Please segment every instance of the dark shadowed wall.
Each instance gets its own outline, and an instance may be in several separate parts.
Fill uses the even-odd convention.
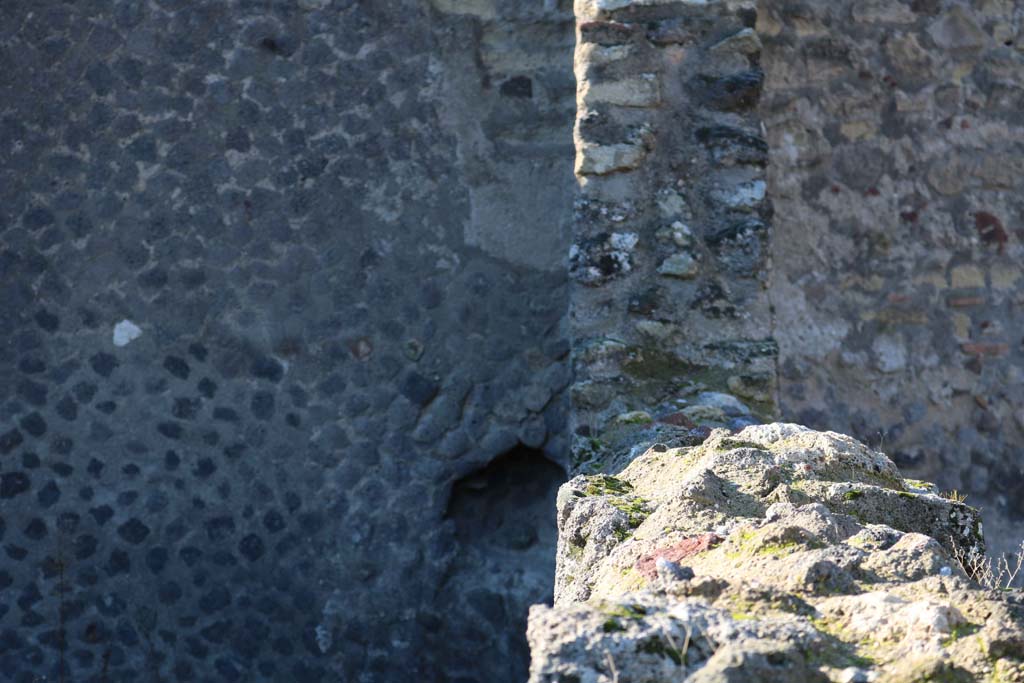
[[[99,1],[13,0],[0,4],[0,649],[0,672],[10,681],[329,681],[448,680],[448,661],[465,660],[455,640],[444,650],[425,647],[426,637],[467,609],[516,610],[551,591],[549,566],[511,590],[474,578],[476,607],[453,603],[445,588],[453,573],[473,573],[461,558],[457,519],[447,515],[454,483],[521,444],[557,462],[565,452],[565,258],[572,189],[571,12],[555,3],[370,0]],[[511,477],[485,478],[508,505],[528,504],[506,490]],[[539,456],[522,462],[547,482],[554,466]],[[525,554],[554,539],[526,536],[515,541]],[[505,625],[484,619],[480,638],[494,638]]]

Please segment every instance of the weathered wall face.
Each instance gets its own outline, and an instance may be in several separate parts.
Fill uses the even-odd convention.
[[[571,203],[571,20],[565,9],[541,2],[466,4],[344,0],[62,3],[46,1],[0,3],[0,432],[0,669],[8,680],[293,680],[389,680],[417,672],[421,680],[445,679],[446,663],[425,657],[424,634],[439,627],[437,596],[459,541],[455,521],[444,522],[453,483],[520,442],[556,458],[564,449],[566,368],[564,234]],[[518,60],[544,55],[543,67]],[[523,188],[537,189],[524,209]],[[505,600],[499,590],[480,604]]]
[[[851,433],[890,452],[904,469],[942,485],[968,491],[992,524],[1021,519],[1021,447],[1024,443],[1024,378],[1021,374],[1022,277],[1021,243],[1024,76],[1023,9],[1019,2],[958,2],[935,0],[821,3],[780,1],[763,2],[757,26],[764,43],[765,95],[762,104],[770,151],[769,194],[776,208],[771,295],[780,357],[780,402],[783,416],[809,425]],[[1015,545],[1024,532],[1018,520],[990,539]]]
[[[766,244],[772,213],[765,182],[766,147],[756,109],[763,82],[754,3],[624,3],[578,2],[576,168],[580,184],[570,263],[574,371],[573,404],[575,464],[605,459],[621,430],[653,422],[676,427],[738,416],[721,412],[724,391],[739,396],[766,416],[773,412],[775,353],[768,302]]]

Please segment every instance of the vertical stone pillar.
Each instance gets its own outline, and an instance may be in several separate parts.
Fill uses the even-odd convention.
[[[765,194],[767,147],[757,109],[763,81],[754,2],[721,0],[577,0],[575,168],[579,186],[571,252],[571,318],[575,380],[572,393],[575,464],[600,461],[615,447],[608,444],[621,427],[733,423],[771,417],[774,412],[776,344],[772,341],[770,309],[767,294],[767,248],[772,210]]]

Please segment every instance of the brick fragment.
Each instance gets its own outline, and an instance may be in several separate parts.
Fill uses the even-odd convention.
[[[947,305],[952,308],[963,308],[983,305],[985,301],[984,297],[972,296],[967,296],[963,297],[950,297],[947,301]]]
[[[973,342],[961,344],[961,350],[966,354],[978,357],[1002,357],[1007,355],[1009,351],[1008,345],[1004,343],[994,343]]]
[[[654,579],[657,575],[656,562],[659,557],[675,563],[711,549],[721,543],[724,539],[713,532],[700,535],[686,538],[673,545],[657,549],[652,553],[641,557],[635,564],[635,569],[647,579]]]

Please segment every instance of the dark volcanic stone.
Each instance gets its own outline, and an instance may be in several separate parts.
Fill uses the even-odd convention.
[[[173,440],[177,440],[181,438],[183,430],[180,424],[172,422],[162,422],[157,425],[157,430],[166,437]]]
[[[206,530],[210,541],[222,541],[235,533],[235,524],[233,519],[229,516],[220,516],[209,519],[205,524]]]
[[[172,375],[182,380],[187,379],[190,373],[190,368],[187,362],[183,359],[179,357],[170,355],[165,357],[163,363],[163,367]]]
[[[181,397],[175,399],[172,408],[172,415],[177,418],[190,420],[195,418],[199,411],[201,404],[199,399]]]
[[[20,426],[30,435],[37,438],[43,436],[47,430],[47,426],[46,422],[38,412],[34,412],[22,418],[19,422]]]
[[[429,404],[432,399],[438,394],[440,387],[438,383],[415,372],[411,372],[402,379],[400,386],[400,393],[415,404],[422,406]]]
[[[39,490],[37,494],[37,501],[42,508],[47,508],[51,507],[58,502],[61,496],[61,491],[56,482],[50,481]]]
[[[239,552],[247,559],[251,562],[254,562],[264,554],[265,550],[263,542],[261,538],[255,534],[249,534],[243,538],[239,544]]]
[[[94,372],[104,378],[108,378],[120,364],[118,360],[114,355],[102,352],[94,355],[89,359],[90,365]]]
[[[31,540],[35,541],[39,541],[46,537],[48,531],[46,523],[42,519],[34,518],[29,522],[24,531],[25,536]]]
[[[137,518],[133,518],[118,527],[117,532],[120,537],[130,544],[137,545],[143,542],[149,536],[150,532],[149,527]]]
[[[254,377],[261,379],[265,379],[275,383],[280,381],[283,376],[283,367],[276,359],[269,357],[260,357],[253,362],[251,370]]]
[[[764,74],[759,68],[748,71],[721,77],[715,77],[703,76],[698,79],[699,84],[698,89],[701,97],[710,107],[724,111],[735,111],[748,109],[754,106],[760,97],[764,79]]]
[[[24,438],[21,432],[15,427],[0,435],[0,455],[6,455],[23,443]]]
[[[273,417],[275,406],[275,400],[274,395],[268,392],[255,392],[252,397],[250,405],[253,416],[264,421]]]
[[[36,313],[35,318],[37,324],[44,330],[51,333],[56,332],[59,327],[59,318],[55,315],[44,309]]]
[[[145,557],[145,563],[152,573],[157,574],[161,573],[166,566],[169,558],[169,554],[166,548],[162,547],[155,547],[148,550]]]
[[[17,384],[17,393],[28,403],[36,407],[43,407],[46,405],[48,389],[45,385],[26,379],[24,379]]]
[[[65,395],[57,404],[55,407],[57,414],[66,421],[73,421],[77,419],[78,413],[78,406],[77,404],[71,395]]]
[[[31,483],[29,476],[22,472],[8,472],[0,475],[0,498],[7,499],[12,498],[29,490]]]

